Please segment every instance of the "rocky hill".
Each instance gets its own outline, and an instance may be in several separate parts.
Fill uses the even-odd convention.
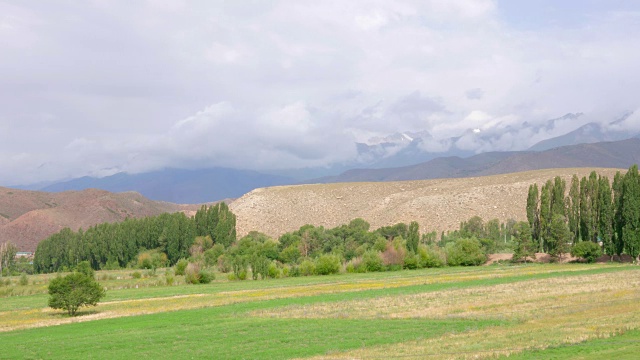
[[[612,179],[617,169],[568,168],[531,171],[517,173],[479,177],[412,181],[320,184],[284,186],[256,189],[233,202],[230,207],[237,216],[237,228],[239,237],[255,229],[274,237],[308,224],[332,227],[347,223],[352,219],[360,217],[370,222],[373,228],[404,222],[418,221],[422,232],[435,230],[439,231],[457,229],[460,222],[478,214],[485,220],[497,218],[504,222],[510,218],[518,220],[526,220],[525,208],[528,188],[534,182],[541,184],[553,177],[560,176],[570,181],[571,175],[576,174],[580,177],[587,175],[593,170]]]
[[[165,212],[173,212],[182,211],[190,215],[197,211],[198,205],[179,205],[166,202],[152,201],[135,192],[113,193],[101,190],[91,189],[80,191],[70,191],[58,193],[19,190],[0,187],[0,243],[10,241],[17,245],[19,251],[34,251],[38,242],[65,227],[69,227],[75,230],[88,227],[99,223],[121,221],[129,217],[135,218],[158,215]]]

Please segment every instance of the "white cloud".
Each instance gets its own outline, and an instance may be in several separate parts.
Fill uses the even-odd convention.
[[[160,0],[135,3],[103,1],[60,4],[41,2],[0,4],[0,131],[0,183],[16,183],[125,170],[138,171],[165,166],[262,168],[324,165],[356,158],[353,141],[403,131],[428,131],[432,137],[422,146],[431,152],[449,148],[449,139],[476,128],[483,130],[476,137],[464,136],[458,144],[472,151],[520,149],[541,140],[567,132],[588,121],[607,122],[638,106],[640,47],[639,6],[613,4],[591,8],[588,3],[550,4],[546,6],[572,7],[566,24],[533,12],[525,27],[513,22],[517,13],[504,10],[512,5],[490,0],[364,1],[250,1],[186,3]],[[548,120],[578,111],[586,114],[579,119],[558,121],[551,128],[539,127]],[[640,129],[635,115],[619,126]],[[516,131],[526,121],[531,127]]]

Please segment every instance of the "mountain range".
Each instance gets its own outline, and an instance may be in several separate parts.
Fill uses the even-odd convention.
[[[95,188],[116,192],[135,191],[150,199],[180,203],[203,203],[239,197],[256,188],[300,183],[405,180],[462,177],[495,174],[519,170],[581,166],[626,167],[635,162],[638,151],[633,142],[617,142],[637,135],[624,129],[623,123],[633,113],[627,113],[609,123],[586,122],[582,113],[571,113],[536,125],[524,123],[517,126],[496,124],[492,127],[484,129],[470,129],[458,136],[445,139],[435,139],[428,131],[396,133],[356,143],[358,155],[353,161],[321,168],[294,169],[262,172],[224,168],[214,168],[195,170],[169,168],[139,174],[119,173],[102,178],[84,177],[58,182],[17,188],[55,192]],[[522,151],[493,151],[476,153],[478,149],[487,148],[505,138],[517,138],[527,134],[556,133],[560,129],[574,129],[559,136],[543,140]],[[590,147],[585,144],[598,144],[604,142],[610,143]],[[474,143],[475,150],[468,145]]]
[[[437,158],[420,164],[402,167],[377,169],[353,169],[336,176],[321,178],[310,182],[327,183],[350,182],[389,181],[432,179],[443,178],[455,178],[501,174],[532,170],[557,168],[586,167],[628,168],[630,165],[640,163],[640,138],[632,138],[625,140],[610,142],[604,142],[563,146],[544,151],[500,152],[491,152],[480,154],[466,158],[454,157]]]

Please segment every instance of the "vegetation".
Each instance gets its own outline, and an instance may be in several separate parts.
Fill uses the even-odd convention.
[[[640,254],[640,178],[637,165],[632,165],[624,176],[617,171],[611,186],[607,176],[598,176],[595,171],[579,180],[574,174],[566,197],[566,183],[562,178],[558,177],[545,183],[539,193],[537,184],[530,185],[527,200],[527,218],[532,231],[533,240],[539,245],[538,250],[548,253],[557,258],[569,252],[588,261],[594,261],[601,250],[613,259],[614,255],[620,256],[625,252],[637,262]]]
[[[77,271],[71,274],[53,279],[48,286],[49,295],[50,295],[48,304],[51,308],[66,310],[69,316],[75,316],[79,308],[85,306],[96,306],[98,301],[105,296],[105,291],[98,282],[84,272]]]
[[[110,291],[104,303],[98,303],[94,311],[109,318],[96,321],[77,322],[62,313],[44,311],[44,296],[22,296],[0,299],[0,345],[6,358],[127,358],[133,355],[152,357],[204,357],[213,354],[221,358],[285,358],[317,356],[321,358],[369,358],[399,356],[406,358],[448,358],[472,355],[476,358],[494,358],[500,355],[539,354],[538,358],[547,356],[536,351],[546,348],[595,343],[600,339],[614,341],[638,328],[640,309],[638,300],[637,267],[626,265],[551,264],[547,265],[468,267],[343,275],[339,277],[322,276],[262,281],[230,282],[224,279],[214,280],[215,284],[196,287],[186,285],[131,288]],[[96,278],[118,274],[123,271],[97,271]],[[30,280],[37,281],[49,275],[31,275]],[[639,347],[623,346],[625,352],[637,351]],[[609,347],[608,357],[616,357],[615,348]],[[36,346],[44,341],[48,342],[48,347]],[[128,282],[114,279],[114,284]]]

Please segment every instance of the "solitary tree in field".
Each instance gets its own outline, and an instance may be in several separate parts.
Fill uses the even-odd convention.
[[[50,283],[48,288],[50,297],[49,300],[49,306],[55,309],[62,309],[67,311],[70,316],[75,316],[78,309],[83,306],[95,306],[99,300],[105,296],[105,290],[93,278],[82,272],[75,272],[64,277],[60,277],[53,279]]]

